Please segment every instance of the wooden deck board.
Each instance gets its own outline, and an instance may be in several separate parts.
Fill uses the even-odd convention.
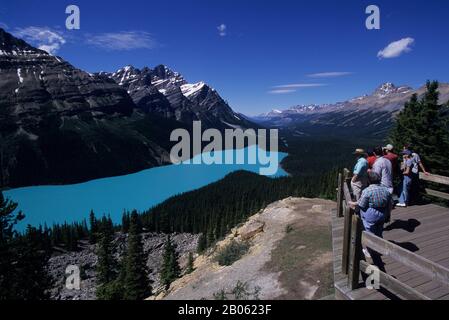
[[[385,227],[384,238],[397,244],[445,267],[449,267],[449,209],[433,204],[394,209],[391,223]],[[341,258],[343,243],[343,218],[338,218],[333,214],[332,225],[335,288],[343,298],[353,300],[382,300],[395,298],[395,296],[383,290],[377,291],[362,287],[352,291],[348,289],[346,276],[341,273]],[[432,299],[449,299],[449,284],[445,284],[435,281],[388,257],[381,258],[385,264],[386,272],[397,279]],[[409,228],[410,223],[414,223],[415,228]]]

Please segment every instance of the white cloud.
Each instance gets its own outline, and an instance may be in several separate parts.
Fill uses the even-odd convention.
[[[273,89],[267,92],[273,94],[286,94],[295,92],[299,89],[308,88],[313,88],[326,86],[326,84],[318,83],[298,83],[294,84],[290,84],[274,86],[270,89]]]
[[[90,45],[100,48],[113,51],[123,51],[137,49],[152,49],[158,46],[157,42],[150,33],[142,31],[121,31],[123,32],[111,33],[105,33],[94,35],[88,35],[86,42]]]
[[[398,57],[404,53],[410,52],[412,50],[411,46],[414,44],[415,40],[412,38],[408,37],[391,43],[377,54],[378,58],[385,58],[385,59]]]
[[[307,75],[307,77],[314,78],[332,78],[345,76],[354,74],[351,72],[323,72],[321,73],[316,73]]]
[[[219,33],[220,36],[223,37],[227,35],[227,26],[224,24],[222,24],[218,26],[217,29]]]
[[[296,84],[291,84],[275,86],[272,88],[279,88],[284,89],[288,88],[292,89],[309,88],[326,86],[326,84],[318,83],[300,83]]]
[[[8,29],[8,25],[6,23],[0,22],[0,28],[7,30]]]
[[[24,28],[18,28],[13,31],[14,35],[36,46],[40,49],[46,51],[51,54],[56,54],[59,49],[66,43],[66,41],[62,34],[59,32],[46,27],[39,27],[32,26]]]
[[[273,94],[286,94],[295,92],[298,90],[292,89],[274,89],[276,90],[272,90],[268,91],[268,93]]]

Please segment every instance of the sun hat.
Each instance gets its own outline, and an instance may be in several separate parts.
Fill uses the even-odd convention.
[[[365,155],[366,153],[364,149],[359,148],[357,149],[352,153],[355,155]]]
[[[411,156],[412,154],[413,153],[409,150],[407,149],[403,151],[402,152],[403,155]]]

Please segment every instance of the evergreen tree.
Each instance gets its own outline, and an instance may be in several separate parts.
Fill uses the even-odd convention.
[[[12,249],[12,242],[15,234],[13,228],[18,222],[24,218],[24,216],[21,212],[14,214],[18,204],[4,198],[3,194],[0,190],[0,300],[10,299],[14,297],[14,292],[11,290],[15,281],[15,277],[13,263],[17,260]]]
[[[129,212],[125,211],[124,210],[122,217],[122,226],[121,226],[123,234],[124,233],[128,233],[129,231],[130,220],[130,216]]]
[[[102,226],[99,235],[99,244],[97,254],[98,258],[97,271],[97,290],[96,294],[98,299],[103,300],[112,300],[117,299],[118,293],[116,289],[118,284],[116,282],[117,274],[116,270],[117,262],[114,257],[112,243],[114,235],[112,220],[103,217],[101,225]]]
[[[50,253],[45,246],[45,235],[38,229],[28,226],[24,236],[17,238],[13,246],[16,252],[16,262],[14,266],[15,280],[13,292],[15,292],[16,298],[28,300],[44,300],[49,299],[48,291],[51,286],[51,280],[47,268],[48,261],[50,257]]]
[[[178,260],[179,256],[176,250],[176,245],[172,241],[170,235],[168,235],[165,245],[163,257],[163,262],[161,271],[160,276],[161,282],[165,287],[166,290],[169,289],[171,283],[175,280],[180,277],[180,268]]]
[[[210,226],[207,233],[207,246],[210,247],[215,243],[215,240],[214,229]]]
[[[189,252],[188,258],[188,262],[186,272],[186,274],[189,274],[193,272],[194,270],[194,262],[193,253],[191,252]]]
[[[197,248],[197,252],[200,254],[204,252],[207,247],[207,240],[204,234],[201,234],[198,241]]]
[[[75,227],[68,226],[67,228],[68,238],[68,243],[66,247],[68,251],[77,251],[79,250],[78,241],[78,235]]]
[[[134,219],[135,229],[135,230],[138,234],[142,233],[143,228],[142,223],[142,222],[141,218],[136,210],[133,210],[131,214],[132,219]],[[131,220],[131,218],[129,219]],[[131,221],[130,222],[131,225]]]
[[[95,216],[95,213],[91,210],[89,215],[90,229],[89,240],[90,244],[95,244],[97,241],[98,226],[98,222]]]
[[[3,245],[12,240],[15,234],[14,230],[14,226],[25,217],[20,210],[17,214],[13,213],[16,211],[18,204],[13,202],[8,199],[5,199],[2,192],[0,190],[0,245]]]
[[[398,115],[394,126],[390,135],[390,141],[399,148],[411,143],[413,151],[418,153],[430,171],[444,175],[449,175],[449,165],[447,160],[449,156],[448,107],[438,104],[439,93],[438,90],[438,82],[427,82],[427,90],[421,100],[415,95],[406,103],[404,108]]]
[[[18,235],[14,230],[15,225],[25,217],[21,211],[15,213],[18,204],[4,198],[3,194],[0,191],[0,300],[40,300],[48,298],[47,290],[50,288],[50,282],[46,268],[50,254],[48,244],[49,240],[48,235],[41,230],[28,226],[25,235]]]
[[[136,212],[132,212],[130,219],[130,226],[129,230],[127,251],[124,260],[125,258],[123,265],[124,271],[122,274],[123,280],[124,300],[141,300],[151,295],[151,288],[147,273],[146,258],[144,252],[140,234],[139,231],[139,218]]]

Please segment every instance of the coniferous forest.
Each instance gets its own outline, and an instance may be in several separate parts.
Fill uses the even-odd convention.
[[[333,198],[335,191],[337,170],[322,176],[319,180],[313,177],[285,177],[273,179],[244,171],[231,173],[222,180],[200,189],[176,196],[143,213],[141,218],[144,227],[150,231],[168,233],[175,232],[202,233],[206,239],[206,248],[227,234],[232,228],[271,203],[290,196],[310,197]]]

